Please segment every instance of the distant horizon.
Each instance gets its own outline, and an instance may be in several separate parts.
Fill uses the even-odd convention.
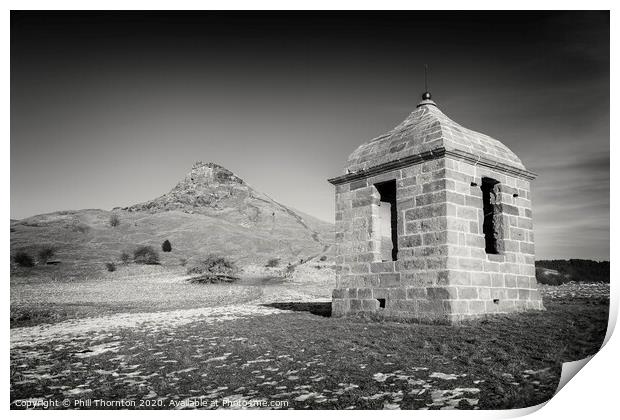
[[[168,192],[198,161],[218,163],[278,202],[323,221],[334,223],[334,187],[326,179],[342,174],[347,158],[357,146],[395,127],[414,109],[424,90],[424,63],[430,66],[430,90],[441,111],[462,126],[489,135],[509,147],[538,178],[531,183],[537,259],[609,259],[609,101],[609,12],[254,12],[11,12],[11,220],[60,211],[92,209],[108,210],[147,201]]]

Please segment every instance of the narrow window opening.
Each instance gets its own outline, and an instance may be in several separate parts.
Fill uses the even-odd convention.
[[[484,220],[483,221],[483,231],[485,239],[485,250],[487,254],[500,254],[502,249],[502,221],[500,197],[500,185],[498,181],[491,178],[482,178],[482,182],[481,187],[482,191]]]
[[[379,303],[379,308],[385,308],[386,304],[386,299],[382,298],[381,299],[377,299]]]
[[[380,195],[378,232],[381,240],[381,257],[383,261],[396,261],[398,252],[397,219],[396,194],[396,180],[374,184]]]

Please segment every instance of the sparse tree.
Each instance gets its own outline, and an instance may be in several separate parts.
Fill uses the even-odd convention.
[[[295,265],[294,265],[290,263],[287,266],[286,270],[285,275],[286,278],[290,279],[295,271]]]
[[[171,244],[169,240],[165,240],[162,244],[162,251],[165,252],[171,252],[172,248]]]
[[[112,262],[107,262],[105,264],[107,271],[112,272],[116,271],[116,265]]]
[[[159,264],[159,256],[157,252],[150,246],[139,246],[134,252],[134,261],[135,263],[152,265]]]
[[[38,251],[38,257],[39,261],[43,264],[46,264],[48,260],[54,256],[55,252],[55,250],[51,247],[47,246],[42,248]]]
[[[188,274],[194,274],[199,275],[191,280],[192,282],[201,283],[212,283],[222,281],[229,282],[237,280],[236,274],[238,273],[239,269],[235,263],[227,258],[212,254],[206,257],[201,263],[188,269]]]
[[[278,258],[272,258],[268,260],[265,266],[270,268],[274,268],[279,266],[280,262],[280,259]]]
[[[129,253],[123,251],[120,256],[120,259],[122,263],[127,264],[129,261],[131,257]]]
[[[19,251],[14,255],[13,259],[15,263],[22,267],[33,267],[34,265],[34,260],[27,252],[23,251]]]
[[[117,214],[113,214],[110,216],[109,223],[111,227],[114,227],[120,225],[120,219],[118,215]]]

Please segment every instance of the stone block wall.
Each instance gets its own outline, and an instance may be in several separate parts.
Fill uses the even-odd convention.
[[[334,316],[363,312],[387,318],[412,319],[424,322],[452,322],[489,313],[502,313],[530,309],[543,309],[536,285],[534,263],[534,244],[529,181],[449,157],[441,157],[370,177],[336,185],[336,240],[337,288],[333,291],[332,312]],[[375,184],[396,179],[398,256],[396,261],[386,260],[381,251],[381,238],[378,232],[378,209],[380,197]],[[502,253],[487,255],[483,230],[482,176],[492,178],[499,182],[498,197],[502,230]]]

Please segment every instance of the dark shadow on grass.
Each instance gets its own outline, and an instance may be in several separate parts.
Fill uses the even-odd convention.
[[[331,302],[274,302],[276,303],[265,304],[261,306],[271,307],[282,310],[286,310],[300,312],[308,312],[315,315],[326,317],[331,317]]]

